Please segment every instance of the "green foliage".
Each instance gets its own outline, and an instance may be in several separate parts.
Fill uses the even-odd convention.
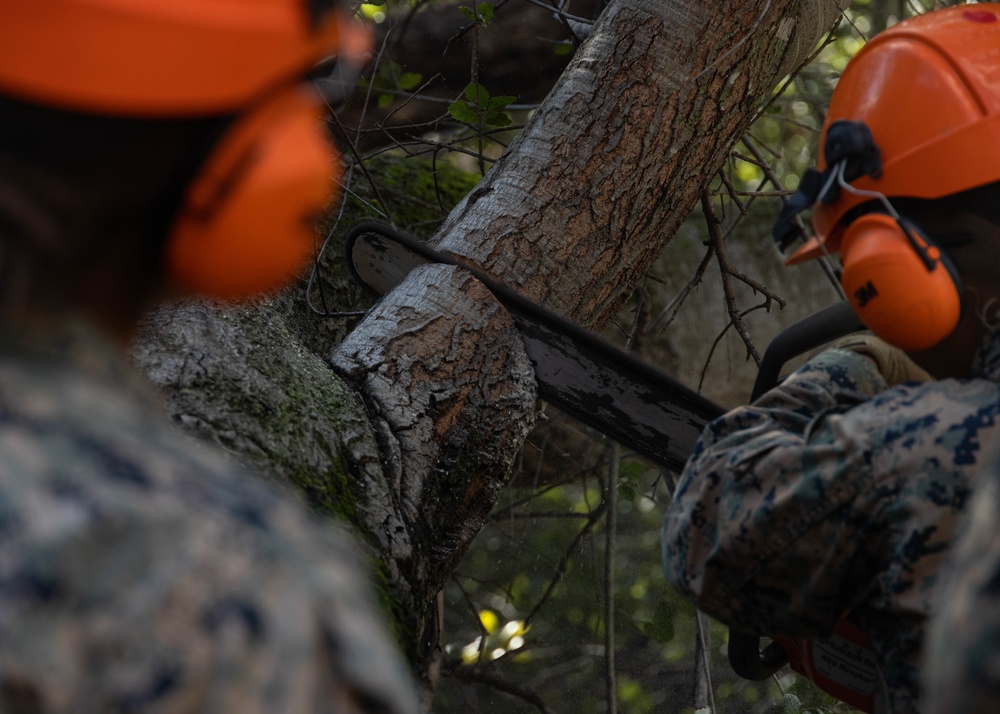
[[[493,21],[494,13],[494,4],[487,2],[483,2],[472,8],[460,5],[459,9],[467,18],[482,25],[488,25]]]
[[[366,163],[368,173],[380,188],[377,194],[368,182],[358,182],[348,200],[349,212],[352,221],[365,217],[380,217],[377,204],[379,195],[388,202],[390,214],[397,225],[420,234],[431,232],[446,216],[448,212],[476,185],[481,176],[456,167],[447,160],[436,161],[422,157],[407,157],[404,161],[398,152],[387,152],[370,158]]]
[[[420,73],[406,72],[396,61],[386,60],[378,65],[378,70],[373,78],[363,78],[360,82],[362,86],[371,86],[377,98],[377,104],[379,108],[386,108],[394,101],[399,94],[416,89],[420,84],[423,78]]]
[[[633,621],[642,633],[654,641],[665,644],[673,640],[675,632],[674,623],[674,611],[665,600],[655,604],[652,619],[641,617],[633,616]]]
[[[600,449],[588,460],[578,452],[578,474],[544,475],[555,480],[537,488],[523,473],[505,496],[446,589],[447,672],[456,666],[477,669],[536,693],[560,712],[595,711],[604,698],[603,653],[605,597],[603,575],[606,535],[603,527]],[[617,689],[620,711],[638,714],[681,710],[690,700],[690,675],[696,635],[692,606],[665,584],[659,560],[659,528],[667,492],[658,471],[636,458],[626,458],[618,471],[633,487],[631,496],[618,489],[616,548],[618,558],[613,593],[617,666]],[[517,714],[537,711],[530,703],[480,687],[473,689],[446,675],[433,710],[442,712],[477,711],[487,714]],[[724,627],[712,625],[714,669],[727,689],[718,713],[741,711],[746,704],[780,696],[775,684],[738,682],[724,664]],[[517,634],[523,641],[516,650],[491,649],[502,627],[519,628],[530,617],[529,627]],[[485,641],[479,614],[484,609],[492,613]],[[480,646],[493,657],[479,658]]]
[[[636,714],[652,714],[656,711],[654,698],[647,689],[643,687],[641,683],[625,676],[617,678],[617,693],[618,699],[624,711]]]
[[[491,97],[486,88],[477,83],[471,83],[464,89],[464,97],[457,100],[449,105],[448,111],[453,118],[460,122],[482,128],[502,128],[510,126],[512,122],[511,117],[503,110],[517,98],[513,96],[503,96]]]

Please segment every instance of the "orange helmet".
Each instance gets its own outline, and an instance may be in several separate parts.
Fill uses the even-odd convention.
[[[872,39],[847,66],[833,93],[820,140],[829,154],[828,132],[833,123],[844,120],[866,125],[880,157],[880,170],[859,170],[845,178],[855,188],[894,197],[935,199],[1000,180],[1000,2],[956,6],[918,16],[895,25]],[[846,191],[834,192],[835,198],[817,202],[811,215],[816,235],[787,259],[789,265],[820,256],[824,247],[829,252],[839,251],[842,236],[854,208],[872,198]],[[830,156],[820,156],[818,169],[825,174]]]
[[[249,2],[221,0],[0,0],[0,92],[36,103],[98,114],[145,116],[222,114],[242,107],[267,89],[301,76],[313,63],[337,49],[339,24],[331,2],[309,2],[305,0],[256,0]]]
[[[313,221],[331,199],[339,162],[320,120],[324,108],[317,93],[301,87],[312,65],[345,44],[350,54],[359,53],[358,30],[350,27],[331,0],[0,0],[0,92],[22,101],[73,112],[140,119],[148,118],[236,116],[189,184],[169,230],[164,257],[167,273],[190,292],[228,299],[246,298],[278,287],[295,275],[315,247]]]

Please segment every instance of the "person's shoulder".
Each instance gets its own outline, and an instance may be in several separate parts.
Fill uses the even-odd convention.
[[[7,641],[0,654],[23,662],[27,652],[43,652],[67,666],[53,675],[71,679],[85,654],[60,652],[67,632],[75,634],[95,670],[108,669],[101,696],[139,696],[129,686],[119,692],[114,673],[125,667],[153,678],[169,668],[172,696],[184,697],[185,682],[202,682],[199,661],[233,672],[234,682],[214,681],[212,685],[237,693],[250,710],[267,697],[262,687],[239,685],[238,679],[253,670],[270,672],[268,681],[290,683],[311,671],[317,699],[356,696],[383,703],[384,711],[405,712],[414,700],[405,669],[376,608],[368,568],[354,539],[342,528],[316,516],[290,488],[259,476],[217,447],[182,433],[147,396],[120,383],[42,372],[0,368],[0,512],[0,580],[13,586],[0,600],[0,629]],[[246,645],[230,652],[229,641],[245,641]],[[42,681],[51,675],[41,670],[30,674]]]
[[[961,432],[967,432],[974,438],[995,428],[1000,411],[1000,384],[984,379],[946,379],[938,381],[919,383],[904,383],[887,390],[856,409],[850,417],[860,423],[868,424],[871,431],[885,436],[886,444],[920,450],[926,445],[944,440],[952,444]]]

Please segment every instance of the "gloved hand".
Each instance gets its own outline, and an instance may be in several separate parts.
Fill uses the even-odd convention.
[[[916,381],[920,382],[933,381],[933,377],[909,358],[904,351],[891,345],[879,338],[869,334],[860,333],[849,335],[839,339],[831,344],[830,348],[845,349],[859,353],[871,359],[875,364],[890,387],[906,381]]]

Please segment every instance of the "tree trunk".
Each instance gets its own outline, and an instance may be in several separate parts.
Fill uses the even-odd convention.
[[[277,302],[230,311],[204,306],[175,308],[156,314],[136,358],[165,390],[178,421],[219,441],[303,488],[316,506],[350,520],[371,547],[403,645],[419,669],[433,658],[435,596],[489,513],[535,414],[533,373],[509,317],[480,284],[457,268],[431,265],[417,271],[378,305],[334,351],[328,370],[288,327]],[[611,4],[529,125],[471,194],[454,210],[434,240],[438,248],[466,256],[531,297],[585,325],[599,327],[613,315],[655,259],[780,79],[799,65],[834,20],[845,0],[732,0],[728,2],[619,0]]]
[[[838,3],[777,0],[715,3],[630,0],[611,4],[529,125],[440,230],[437,247],[470,258],[533,299],[588,326],[600,327],[614,314],[698,200],[703,189],[781,78],[798,66],[839,13]]]

